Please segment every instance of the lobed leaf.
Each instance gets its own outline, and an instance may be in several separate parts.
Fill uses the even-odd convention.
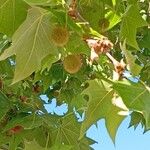
[[[13,34],[23,21],[25,20],[27,12],[27,8],[28,6],[24,1],[20,0],[1,0],[0,3],[0,33],[3,33],[9,36],[12,36]]]
[[[120,35],[122,39],[126,39],[127,44],[128,44],[133,47],[137,49],[139,49],[139,47],[136,40],[136,36],[137,28],[141,27],[146,26],[148,25],[146,21],[144,20],[140,14],[137,4],[138,3],[132,3],[134,4],[130,4],[127,8],[126,11],[123,15],[122,19],[121,28]]]
[[[40,8],[35,7],[31,9],[30,9],[28,13],[27,19],[24,22],[14,34],[12,39],[12,43],[11,47],[4,51],[4,53],[0,56],[0,60],[3,60],[15,54],[16,56],[16,65],[13,83],[15,83],[27,77],[37,70],[41,67],[41,62],[47,55],[52,54],[57,55],[57,49],[51,41],[50,37],[51,29],[51,13],[45,10]]]
[[[86,139],[84,139],[80,141],[78,140],[79,136],[80,128],[81,124],[75,120],[75,117],[73,115],[69,114],[70,115],[66,116],[63,118],[58,121],[60,121],[56,128],[53,129],[51,135],[54,138],[52,139],[53,143],[55,143],[59,144],[63,143],[67,145],[72,145],[75,149],[80,150],[85,150],[89,149],[89,141]]]
[[[124,116],[119,115],[119,112],[124,109],[122,109],[113,104],[114,92],[110,87],[110,85],[102,80],[90,80],[92,81],[88,81],[89,85],[89,87],[83,91],[83,94],[85,94],[89,96],[89,100],[86,113],[84,122],[82,124],[80,136],[80,138],[84,135],[88,128],[94,123],[100,119],[104,118],[106,121],[106,126],[111,137],[113,141],[115,140],[115,136],[118,128],[120,124],[124,118]]]
[[[150,88],[143,83],[133,83],[126,80],[124,81],[119,81],[115,83],[114,84],[113,86],[114,88],[122,98],[127,107],[131,110],[143,112],[142,113],[146,121],[146,128],[150,129],[150,108]]]

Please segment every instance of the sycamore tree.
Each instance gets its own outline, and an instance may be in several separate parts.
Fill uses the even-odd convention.
[[[126,116],[131,115],[131,121],[129,126],[136,126],[141,123],[145,132],[149,130],[150,126],[150,26],[150,4],[149,0],[0,0],[0,148],[3,150],[67,150],[86,150],[91,149],[89,145],[95,142],[86,137],[86,132],[91,125],[96,123],[100,119],[105,119],[105,124],[111,139],[115,142],[115,136],[119,126]],[[50,103],[52,99],[56,99],[58,107],[65,103],[68,107],[66,113],[60,115],[48,113],[44,106]],[[85,114],[83,121],[79,121],[76,114],[81,115]],[[41,95],[46,95],[49,100],[45,101],[41,100]]]

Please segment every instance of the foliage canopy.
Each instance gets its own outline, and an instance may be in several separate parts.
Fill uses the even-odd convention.
[[[113,141],[115,141],[115,136],[119,126],[126,116],[130,114],[131,118],[130,126],[136,127],[140,122],[143,126],[146,133],[150,128],[150,2],[147,0],[1,0],[0,3],[0,111],[0,149],[19,150],[23,149],[28,150],[47,150],[88,150],[94,141],[87,138],[85,134],[89,127],[100,119],[105,119],[106,127]],[[56,109],[62,105],[68,106],[64,114],[50,113],[45,106],[51,103],[52,99],[56,99],[57,103]],[[78,121],[77,114],[80,115],[86,114],[82,122]],[[47,96],[49,100],[42,100],[43,95]]]

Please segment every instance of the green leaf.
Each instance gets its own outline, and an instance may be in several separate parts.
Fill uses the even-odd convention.
[[[23,0],[26,2],[31,5],[38,5],[49,6],[56,5],[62,1],[60,0]]]
[[[8,80],[8,78],[11,79],[13,78],[13,67],[10,63],[9,60],[5,60],[5,61],[0,62],[0,76],[4,76],[7,77]]]
[[[23,127],[25,129],[31,129],[41,126],[43,122],[41,121],[41,117],[35,114],[30,114],[32,115],[23,116],[25,115],[19,115],[14,118],[10,120],[4,129],[4,131],[6,131],[18,125]]]
[[[95,30],[100,31],[100,28],[99,23],[100,19],[104,18],[104,11],[105,7],[103,6],[105,6],[103,1],[101,0],[94,0],[92,1],[88,0],[90,1],[85,0],[81,0],[79,7],[80,8],[79,11],[80,13],[87,22],[89,22],[90,26]]]
[[[134,129],[136,129],[136,128],[141,122],[142,126],[145,126],[145,120],[143,114],[139,112],[133,111],[135,112],[132,112],[130,116],[131,116],[131,120],[129,126],[130,127],[134,126]]]
[[[45,150],[45,148],[40,146],[35,140],[33,141],[27,141],[23,142],[25,143],[25,150],[31,150],[32,147],[32,150]],[[47,148],[47,150],[48,150],[48,149]],[[49,150],[50,150],[50,149],[49,148]]]
[[[107,20],[108,18],[109,24],[107,31],[108,30],[109,30],[119,23],[121,21],[121,17],[116,13],[112,11],[110,11],[106,16]]]
[[[128,44],[133,47],[137,49],[139,49],[136,39],[136,34],[137,28],[141,27],[146,26],[148,25],[146,21],[144,20],[140,14],[137,4],[135,3],[136,4],[129,5],[126,10],[126,11],[123,15],[122,20],[121,29],[120,33],[121,39],[126,39],[127,44]]]
[[[101,80],[90,80],[92,81],[88,81],[89,85],[89,87],[83,91],[83,94],[85,94],[89,96],[89,100],[86,113],[85,115],[85,119],[82,124],[80,136],[80,138],[84,135],[88,128],[94,123],[100,119],[104,118],[106,121],[106,126],[111,137],[114,142],[115,138],[115,137],[118,127],[124,118],[125,117],[118,114],[122,109],[116,106],[113,101],[114,97],[114,92],[110,87],[111,85]]]
[[[82,107],[86,106],[86,102],[82,95],[80,94],[79,94],[75,95],[75,96],[72,100],[69,106],[70,108],[74,108],[74,106],[77,110],[82,108]],[[83,113],[83,110],[82,111]]]
[[[64,101],[68,103],[68,104],[72,103],[72,101],[76,99],[76,98],[81,101],[82,99],[81,100],[78,96],[78,94],[79,96],[82,91],[81,84],[83,83],[78,79],[80,78],[73,77],[69,77],[67,82],[63,84],[63,86],[60,91],[60,93],[57,98],[58,101]],[[79,103],[81,102],[77,101],[80,102],[77,104],[81,105]],[[75,108],[75,105],[74,106]]]
[[[50,70],[50,75],[51,73],[52,78],[54,81],[55,82],[61,81],[62,80],[64,75],[63,68],[62,64],[60,63],[57,63],[53,64]]]
[[[72,146],[60,144],[59,145],[57,144],[53,146],[49,149],[52,150],[74,150],[72,149],[73,147]]]
[[[143,67],[136,64],[135,62],[136,58],[131,54],[131,52],[126,49],[126,45],[125,40],[122,46],[121,44],[120,47],[124,54],[126,59],[127,64],[127,68],[130,72],[131,70],[132,75],[135,76],[140,75],[138,74],[142,71],[141,70]]]
[[[47,126],[43,125],[45,126],[40,126],[33,129],[27,130],[23,130],[22,135],[21,135],[24,142],[26,143],[28,141],[37,142],[37,144],[41,147],[45,148],[46,150],[46,146],[48,148],[52,146],[51,143],[51,138],[53,138],[49,136],[51,135],[49,134]]]
[[[33,141],[25,141],[25,150],[31,150],[31,146],[32,148],[32,150],[74,150],[72,149],[73,147],[69,145],[59,144],[54,144],[51,148],[41,147],[35,140]]]
[[[50,11],[54,14],[56,18],[55,19],[60,23],[63,25],[66,25],[67,22],[67,28],[70,30],[74,31],[80,35],[82,35],[82,29],[79,25],[75,24],[77,23],[73,21],[72,18],[66,15],[66,11],[55,9],[50,9]]]
[[[12,35],[24,20],[25,20],[27,11],[27,6],[24,1],[20,0],[1,0],[0,3],[0,32],[9,35],[7,36],[12,36]]]
[[[22,142],[22,137],[20,136],[13,136],[10,141],[9,144],[9,150],[16,150],[18,145]]]
[[[15,83],[27,77],[37,70],[41,67],[41,62],[47,55],[52,54],[57,54],[57,49],[52,43],[50,39],[51,27],[51,13],[45,10],[36,7],[29,10],[27,18],[17,31],[15,33],[12,39],[12,46],[6,50],[4,52],[0,57],[0,60],[3,60],[15,54],[16,56],[16,66],[15,73],[13,81],[13,83]]]
[[[0,134],[0,145],[3,146],[1,145],[6,144],[10,142],[11,141],[11,137],[6,136],[6,134]]]
[[[47,132],[46,128],[42,126],[43,127],[39,127],[34,129],[34,134],[33,132],[34,135],[33,136],[34,138],[40,146],[45,147],[47,144],[47,147],[50,147],[51,145],[51,138],[53,137],[50,137],[48,132]]]
[[[150,35],[150,29],[146,30],[146,33],[143,38],[139,41],[139,45],[142,50],[142,48],[146,48],[150,49],[150,41],[149,43]]]
[[[66,50],[69,54],[69,52],[75,54],[81,54],[82,53],[83,54],[90,55],[90,51],[88,46],[87,45],[83,40],[81,37],[76,34],[72,34],[70,37],[70,39],[66,46]],[[76,44],[77,43],[79,44]]]
[[[149,128],[150,128],[150,96],[150,88],[148,87],[143,83],[133,83],[126,80],[125,81],[115,82],[113,86],[114,88],[122,98],[127,107],[131,110],[143,112],[142,113],[146,121],[146,127]]]
[[[148,61],[147,64],[146,64],[141,72],[140,77],[141,75],[141,80],[147,83],[147,85],[149,85],[150,87],[150,64]]]
[[[7,48],[9,46],[10,40],[7,36],[1,33],[0,34],[0,54],[2,50]]]
[[[58,59],[58,56],[51,55],[47,55],[42,61],[42,67],[40,72],[42,73],[45,69],[49,70],[54,62],[58,61],[59,57]]]
[[[2,92],[1,90],[0,92],[0,120],[4,117],[9,110],[10,108],[11,110],[11,106],[9,100]]]
[[[57,123],[57,128],[52,129],[51,138],[52,136],[53,143],[62,144],[62,143],[67,145],[71,145],[74,146],[75,149],[80,150],[84,150],[85,148],[85,150],[89,149],[89,143],[87,139],[82,140],[80,141],[78,140],[80,131],[80,127],[81,125],[75,118],[72,114],[69,114],[63,118],[58,120],[57,122],[58,124]]]

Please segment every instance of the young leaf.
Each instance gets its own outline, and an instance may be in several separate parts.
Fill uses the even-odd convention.
[[[20,0],[0,0],[0,32],[6,34],[6,35],[11,36],[16,30],[25,19],[26,17],[27,9],[27,5],[24,1]]]
[[[84,135],[88,128],[94,123],[100,119],[104,118],[106,121],[106,126],[111,137],[114,142],[115,138],[115,137],[118,127],[124,118],[125,117],[117,114],[123,109],[121,109],[117,107],[113,104],[114,91],[108,87],[110,87],[110,85],[108,83],[100,80],[92,80],[87,83],[89,83],[89,87],[83,91],[83,94],[85,94],[89,96],[89,100],[87,110],[85,116],[85,121],[83,121],[81,129],[80,138]]]
[[[13,81],[13,83],[15,83],[27,77],[37,70],[41,67],[41,62],[47,55],[52,54],[57,54],[57,50],[50,40],[51,26],[51,22],[50,24],[51,18],[51,14],[47,11],[40,8],[33,8],[29,10],[27,18],[24,22],[15,33],[12,39],[12,46],[6,50],[4,52],[0,57],[0,60],[3,60],[15,54],[16,56],[16,66],[15,73]]]

